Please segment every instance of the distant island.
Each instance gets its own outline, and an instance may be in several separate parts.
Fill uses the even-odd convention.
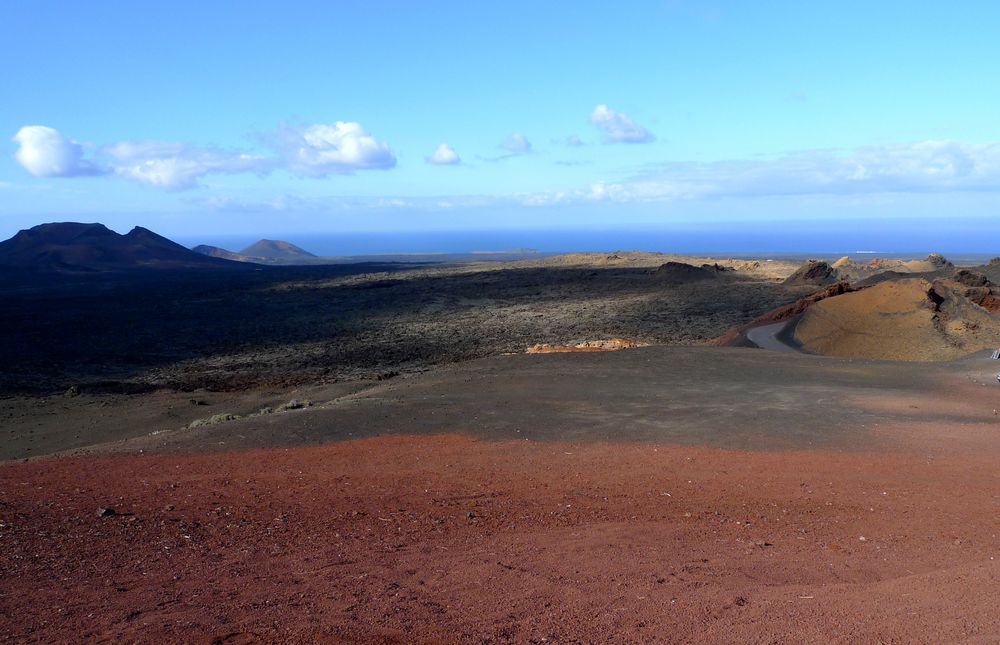
[[[407,262],[412,263],[435,262],[504,261],[532,258],[546,254],[532,248],[518,248],[499,250],[475,250],[461,253],[447,252],[427,252],[370,254],[351,256],[322,256],[311,253],[292,243],[281,240],[262,239],[239,251],[233,251],[216,246],[203,244],[192,247],[193,251],[207,256],[240,262],[270,265],[310,265],[376,261],[387,262]]]
[[[299,263],[309,263],[319,257],[289,242],[278,240],[262,239],[236,253],[220,247],[205,245],[200,245],[193,247],[192,251],[203,255],[235,261],[267,264],[272,263],[292,264]]]

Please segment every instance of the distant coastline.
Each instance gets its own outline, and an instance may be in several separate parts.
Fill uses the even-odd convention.
[[[304,233],[271,231],[250,235],[177,236],[172,238],[189,247],[205,244],[231,249],[241,249],[257,241],[261,236],[290,242],[313,254],[326,257],[476,254],[483,256],[531,251],[546,255],[558,253],[583,252],[646,251],[717,257],[794,260],[815,259],[834,260],[843,256],[890,257],[904,259],[920,259],[933,252],[942,253],[957,264],[981,264],[1000,254],[1000,243],[995,250],[968,247],[970,239],[937,239],[932,242],[899,240],[900,248],[886,249],[862,244],[854,245],[839,236],[812,235],[778,236],[771,231],[753,234],[739,230],[718,232],[675,232],[659,230],[623,229],[619,230],[509,230],[386,232]]]

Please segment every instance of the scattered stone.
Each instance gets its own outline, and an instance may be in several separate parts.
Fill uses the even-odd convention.
[[[117,513],[115,509],[111,507],[100,507],[97,511],[97,517],[107,517],[116,515]]]
[[[68,397],[75,397],[80,395],[79,387],[75,385],[68,387],[64,394],[64,395]]]

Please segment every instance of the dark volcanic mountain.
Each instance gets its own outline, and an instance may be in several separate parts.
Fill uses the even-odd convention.
[[[140,268],[212,268],[240,266],[229,261],[200,254],[142,227],[136,227],[123,236],[98,223],[91,224],[67,222],[44,224],[20,231],[13,237],[0,243],[0,266],[21,269],[59,271],[110,271]]]
[[[239,252],[240,255],[258,258],[262,258],[280,260],[285,260],[315,258],[316,256],[288,242],[277,240],[270,240],[262,239]]]

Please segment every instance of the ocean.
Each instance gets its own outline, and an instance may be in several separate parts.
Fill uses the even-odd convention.
[[[262,238],[285,240],[319,256],[341,256],[399,254],[439,254],[531,249],[542,253],[636,251],[645,251],[726,257],[785,258],[837,258],[841,256],[919,258],[935,251],[960,264],[978,264],[1000,255],[1000,237],[958,231],[949,235],[922,236],[899,232],[854,230],[850,231],[775,231],[772,225],[763,230],[750,228],[703,231],[629,228],[602,230],[494,230],[310,233],[274,232],[256,235],[209,235],[196,238],[177,236],[177,241],[187,245],[208,244],[237,251]]]

